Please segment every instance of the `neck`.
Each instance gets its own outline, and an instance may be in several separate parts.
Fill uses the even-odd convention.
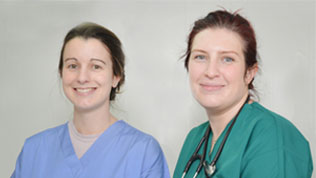
[[[111,115],[110,110],[109,112],[109,107],[105,106],[98,109],[91,110],[87,111],[88,110],[82,110],[75,108],[74,109],[74,124],[79,133],[86,135],[90,135],[99,134],[101,133],[113,124],[117,119]]]
[[[247,98],[248,94],[247,92],[247,94],[243,96],[240,100],[233,105],[225,109],[218,111],[207,110],[207,113],[208,117],[212,130],[213,136],[212,140],[217,140],[220,135],[224,130],[229,122],[235,117],[239,110],[243,105]]]

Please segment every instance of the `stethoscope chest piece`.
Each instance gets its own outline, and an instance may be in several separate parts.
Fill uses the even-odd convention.
[[[204,169],[207,176],[212,176],[214,173],[216,169],[216,165],[215,164],[211,164],[209,165],[204,162]]]

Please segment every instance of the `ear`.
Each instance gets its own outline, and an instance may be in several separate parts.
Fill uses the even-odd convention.
[[[122,77],[118,76],[113,75],[112,87],[115,88],[116,88],[121,78]]]
[[[247,70],[245,77],[245,81],[247,85],[253,80],[258,70],[258,63],[255,64],[251,67],[248,69]]]

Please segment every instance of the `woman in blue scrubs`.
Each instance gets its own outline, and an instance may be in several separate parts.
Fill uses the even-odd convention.
[[[114,117],[110,112],[110,102],[114,100],[117,93],[124,82],[125,75],[124,70],[124,66],[125,60],[120,41],[113,32],[99,25],[92,23],[84,23],[70,30],[64,40],[61,52],[59,66],[59,71],[62,81],[64,93],[74,106],[73,120],[57,127],[46,130],[27,139],[17,160],[16,167],[11,178],[112,178],[135,177],[139,178],[143,177],[150,178],[169,178],[169,171],[162,151],[158,143],[153,137],[142,132],[132,127],[125,122]]]
[[[192,129],[186,138],[179,157],[173,177],[178,178],[206,177],[219,178],[311,178],[313,167],[309,143],[293,124],[281,116],[267,109],[253,99],[253,81],[258,69],[256,40],[254,31],[250,23],[243,17],[238,14],[220,10],[212,12],[205,17],[196,21],[188,39],[188,44],[185,56],[185,66],[188,71],[192,93],[201,106],[205,108],[208,117],[208,121]]]

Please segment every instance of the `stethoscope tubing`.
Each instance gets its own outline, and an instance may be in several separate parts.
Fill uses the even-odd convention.
[[[192,164],[195,160],[200,159],[200,162],[196,171],[193,177],[194,178],[198,175],[202,168],[203,164],[205,164],[205,174],[208,178],[211,177],[212,177],[212,175],[215,171],[216,167],[216,163],[219,158],[221,154],[227,139],[230,134],[231,131],[233,126],[235,123],[241,111],[245,104],[249,101],[250,97],[248,96],[246,100],[233,119],[232,122],[227,131],[222,142],[221,143],[219,148],[214,158],[211,163],[212,164],[207,164],[206,160],[205,159],[207,148],[211,127],[209,126],[206,131],[204,135],[200,141],[198,145],[193,154],[186,165],[184,171],[182,175],[182,178],[184,178],[190,168]],[[198,151],[199,151],[204,141],[205,141],[205,143],[202,156],[198,155]],[[206,168],[208,169],[210,170],[206,170]]]
[[[183,173],[182,178],[184,178],[189,169],[194,161],[198,159],[202,160],[201,156],[199,154],[198,156],[198,151],[199,151],[204,141],[208,142],[209,134],[211,130],[211,129],[212,128],[208,127],[204,135],[200,141],[197,147],[187,164]],[[201,161],[196,172],[193,178],[195,178],[198,174],[199,173],[202,166]],[[203,155],[205,150],[205,148],[203,151]],[[205,154],[204,157],[205,159]]]

